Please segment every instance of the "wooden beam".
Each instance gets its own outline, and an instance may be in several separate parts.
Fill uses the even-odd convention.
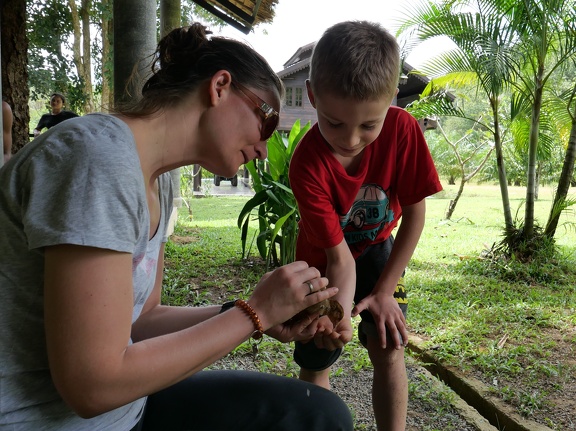
[[[236,6],[226,1],[220,1],[223,7],[225,2],[227,8],[239,18],[243,19],[246,23],[243,23],[221,10],[217,8],[212,4],[204,0],[195,0],[193,1],[211,13],[245,34],[248,34],[251,30],[254,19]]]

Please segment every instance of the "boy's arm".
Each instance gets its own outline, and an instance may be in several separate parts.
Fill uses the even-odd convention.
[[[382,348],[386,348],[386,326],[392,336],[395,348],[399,349],[402,345],[407,343],[408,335],[404,317],[401,310],[393,296],[398,282],[410,260],[419,240],[425,222],[425,198],[419,202],[402,208],[402,221],[398,230],[390,256],[372,293],[357,304],[351,314],[356,317],[360,312],[368,309],[374,317],[380,336]]]
[[[316,346],[330,350],[342,347],[352,339],[352,335],[351,314],[355,291],[356,278],[355,261],[345,240],[343,239],[337,246],[325,250],[327,258],[326,276],[329,281],[329,287],[339,287],[338,294],[331,298],[338,301],[342,306],[344,313],[343,318],[333,331],[330,327],[321,326],[315,337]],[[326,317],[323,322],[329,322]]]

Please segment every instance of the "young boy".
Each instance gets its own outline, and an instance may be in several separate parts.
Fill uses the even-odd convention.
[[[340,355],[341,349],[353,336],[351,317],[360,314],[359,339],[368,350],[374,369],[372,398],[378,430],[404,430],[407,406],[407,380],[403,349],[408,339],[405,318],[407,302],[401,277],[415,249],[424,225],[426,197],[438,192],[442,187],[418,122],[404,110],[391,105],[396,95],[400,68],[399,50],[396,40],[376,23],[362,22],[340,22],[328,29],[316,45],[311,61],[310,78],[307,82],[308,96],[317,113],[318,121],[302,140],[293,155],[290,170],[290,183],[298,203],[301,216],[296,258],[318,268],[340,292],[335,297],[344,308],[344,318],[335,328],[325,316],[314,323],[317,331],[313,341],[296,344],[294,356],[301,369],[299,378],[329,388],[329,368]],[[401,215],[403,219],[394,241],[391,234]]]

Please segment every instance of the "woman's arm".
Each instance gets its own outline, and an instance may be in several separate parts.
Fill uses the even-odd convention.
[[[223,314],[215,315],[215,311],[209,311],[213,318],[202,321],[209,313],[202,309],[198,315],[191,307],[184,316],[183,311],[148,303],[145,312],[133,329],[131,323],[133,304],[132,271],[132,255],[109,250],[70,245],[61,245],[45,248],[45,323],[48,357],[53,380],[63,399],[82,417],[91,417],[113,409],[178,382],[217,360],[247,339],[254,330],[253,323],[243,311],[236,307]],[[259,283],[249,301],[258,314],[265,330],[288,319],[306,307],[334,295],[337,289],[329,289],[309,296],[305,281],[319,276],[318,271],[302,262],[295,262],[271,273]],[[130,344],[131,330],[141,341]],[[154,294],[157,302],[159,285],[157,278]],[[159,325],[160,330],[151,331],[152,323]],[[178,331],[155,337],[161,332]],[[183,319],[182,324],[176,324],[177,317]]]
[[[132,326],[132,338],[134,342],[178,331],[187,328],[217,315],[220,312],[221,306],[195,307],[189,307],[169,306],[161,305],[161,300],[162,284],[164,272],[164,245],[162,245],[159,255],[154,289],[144,306],[139,318]]]

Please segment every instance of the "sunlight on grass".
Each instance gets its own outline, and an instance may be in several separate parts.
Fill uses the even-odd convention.
[[[179,212],[178,223],[185,226],[210,227],[231,227],[237,229],[237,220],[240,210],[247,200],[247,197],[212,197],[196,199],[192,199],[190,202],[191,217],[185,209]]]

